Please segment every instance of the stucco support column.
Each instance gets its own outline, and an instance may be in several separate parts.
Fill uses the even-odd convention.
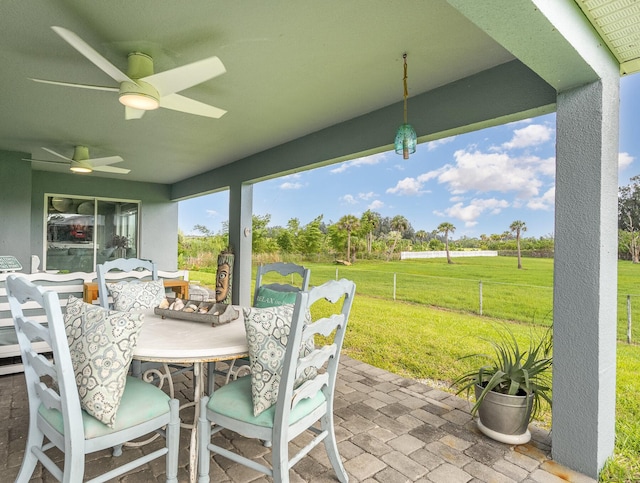
[[[229,196],[229,242],[235,254],[233,275],[232,298],[233,303],[247,306],[251,305],[252,249],[252,199],[253,185],[239,183],[230,185]]]
[[[612,77],[561,93],[557,101],[557,135],[555,225],[553,408],[552,433],[552,454],[555,461],[595,478],[613,450],[615,433],[617,252],[617,168],[619,109],[619,79]]]
[[[31,220],[32,172],[30,165],[22,160],[26,154],[17,152],[0,151],[0,164],[2,168],[2,174],[0,178],[0,224],[0,255],[10,255],[15,257],[23,268],[23,272],[30,273],[31,265],[30,254],[42,255],[37,252],[31,252],[32,248],[29,242],[32,234],[30,220]],[[37,233],[33,237],[42,236],[42,233]],[[39,199],[41,205],[44,199]]]

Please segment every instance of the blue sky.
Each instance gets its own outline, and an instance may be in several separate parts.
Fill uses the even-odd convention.
[[[290,218],[298,218],[303,226],[321,214],[325,223],[336,222],[342,216],[348,214],[360,216],[367,208],[389,217],[401,214],[408,219],[415,230],[433,231],[443,221],[452,223],[456,228],[453,239],[463,236],[474,237],[507,231],[514,220],[523,220],[527,226],[526,236],[553,236],[554,224],[555,162],[555,113],[419,145],[407,161],[392,151],[254,184],[254,214],[271,214],[271,226],[285,226]],[[619,183],[626,186],[630,177],[640,173],[640,126],[636,123],[640,110],[640,74],[621,79]],[[179,202],[179,228],[186,234],[192,233],[196,224],[204,225],[214,233],[221,230],[223,222],[228,219],[228,191]]]

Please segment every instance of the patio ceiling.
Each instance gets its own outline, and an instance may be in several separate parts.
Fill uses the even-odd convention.
[[[640,71],[640,3],[636,0],[578,0],[578,4],[590,22],[596,29],[604,41],[621,65],[621,74],[630,74]]]
[[[57,159],[40,148],[46,147],[70,157],[76,144],[89,146],[91,157],[121,155],[125,160],[117,166],[132,170],[128,175],[97,173],[91,175],[161,183],[178,182],[378,109],[402,101],[402,54],[407,51],[409,67],[409,96],[415,96],[513,60],[513,55],[445,0],[361,0],[289,1],[285,0],[233,2],[194,0],[187,3],[151,0],[108,2],[96,0],[7,0],[2,3],[0,19],[1,99],[0,150],[21,152],[35,159]],[[72,30],[119,69],[126,71],[126,55],[135,49],[152,55],[157,73],[217,54],[226,67],[227,73],[180,93],[228,111],[221,119],[211,119],[163,109],[146,113],[142,119],[126,121],[115,93],[34,83],[30,78],[112,86],[116,83],[50,29],[55,25]],[[612,28],[612,10],[627,12],[636,9],[637,1],[576,1],[628,73],[638,69],[638,21],[624,29]],[[35,170],[67,172],[67,166],[33,162]],[[495,17],[495,22],[507,22],[506,13]],[[391,145],[393,133],[379,144]]]

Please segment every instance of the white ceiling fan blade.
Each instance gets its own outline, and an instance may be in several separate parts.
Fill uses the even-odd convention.
[[[214,56],[196,62],[145,77],[140,79],[154,86],[159,93],[161,97],[181,91],[211,79],[225,73],[226,69],[218,57]]]
[[[42,147],[42,149],[50,153],[51,154],[60,158],[67,161],[67,162],[71,162],[73,160],[61,154],[57,153],[57,152],[45,147]]]
[[[223,116],[228,111],[176,94],[160,97],[160,105],[161,107],[183,112],[217,119]]]
[[[43,163],[60,164],[69,165],[69,161],[46,160],[31,158],[33,159],[23,158],[23,160],[27,161]]]
[[[112,64],[88,44],[73,32],[61,27],[56,26],[52,26],[52,29],[73,47],[94,64],[112,78],[118,82],[131,81],[129,77]]]
[[[30,80],[41,83],[57,85],[68,87],[72,87],[89,89],[107,91],[112,91],[117,92],[120,90],[116,87],[100,86],[96,86],[83,84],[79,84],[66,82],[46,80],[30,78]]]
[[[96,158],[92,158],[87,160],[92,166],[95,170],[96,167],[105,166],[112,164],[118,163],[123,161],[123,158],[119,156],[110,156],[108,157]]]
[[[132,170],[128,169],[110,166],[93,166],[93,170],[95,171],[111,173],[120,174],[127,174]]]
[[[125,106],[125,119],[128,120],[138,119],[142,118],[146,111],[144,110],[132,108],[131,107]]]

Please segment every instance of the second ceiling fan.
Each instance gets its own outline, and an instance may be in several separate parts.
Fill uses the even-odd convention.
[[[119,83],[119,87],[98,86],[32,78],[32,81],[63,86],[108,91],[118,92],[120,102],[125,105],[125,116],[127,120],[141,118],[147,110],[152,110],[160,107],[211,118],[219,118],[228,111],[176,94],[181,91],[199,84],[225,73],[226,69],[218,57],[214,56],[179,67],[155,74],[153,68],[153,58],[141,52],[133,52],[128,55],[128,67],[126,75],[72,31],[53,25],[53,30],[90,61],[112,78]]]
[[[88,147],[79,145],[74,147],[74,153],[72,158],[67,157],[51,149],[44,147],[42,149],[59,158],[65,161],[60,161],[36,159],[27,159],[27,161],[33,161],[60,164],[68,163],[72,172],[79,173],[89,173],[96,171],[119,174],[127,174],[131,171],[129,169],[116,167],[111,165],[117,163],[122,162],[123,158],[119,156],[113,156],[98,158],[90,158]]]

